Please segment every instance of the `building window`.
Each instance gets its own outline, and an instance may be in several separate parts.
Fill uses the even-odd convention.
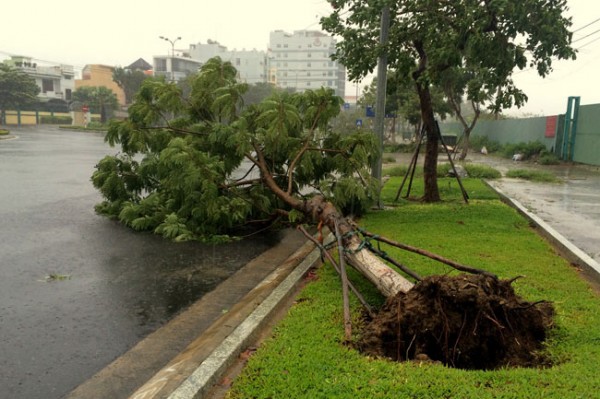
[[[311,58],[312,56],[312,54],[311,53],[307,53],[307,58]]]
[[[49,79],[42,79],[42,92],[44,93],[49,92],[53,92],[54,90],[54,84],[53,80]]]
[[[240,66],[241,65],[241,61],[240,58],[236,58],[236,66]]]
[[[284,44],[283,46],[284,48],[288,48],[288,44]]]
[[[281,44],[277,44],[276,46],[277,48],[281,48]]]
[[[65,92],[65,100],[70,101],[72,98],[72,90],[70,89],[66,89]]]
[[[330,79],[328,82],[328,86],[330,86],[330,88],[333,84],[333,83]]]
[[[284,53],[284,58],[287,58],[288,57],[288,53]]]
[[[307,65],[307,67],[311,67],[311,63],[309,63],[311,62],[307,63],[306,67]]]
[[[307,76],[311,76],[311,73],[309,72],[307,72]]]
[[[306,82],[306,86],[311,86],[311,82]]]

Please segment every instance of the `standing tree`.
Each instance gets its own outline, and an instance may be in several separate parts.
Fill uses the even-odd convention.
[[[386,52],[389,66],[400,75],[413,80],[419,97],[420,108],[427,139],[424,169],[425,190],[423,200],[430,203],[440,200],[437,182],[438,132],[431,96],[430,86],[441,86],[442,74],[450,68],[467,68],[475,72],[480,87],[496,89],[492,109],[497,112],[504,108],[523,104],[526,100],[525,94],[513,84],[512,75],[515,68],[535,67],[542,78],[551,72],[553,59],[575,59],[575,51],[570,46],[572,33],[568,30],[572,21],[562,15],[566,10],[566,0],[525,0],[517,2],[480,0],[433,1],[428,0],[328,0],[334,9],[331,15],[321,20],[323,28],[330,33],[341,36],[344,40],[338,43],[334,57],[347,66],[351,80],[359,79],[374,70],[379,53]],[[381,11],[384,6],[389,7],[392,17],[388,42],[385,46],[378,43]]]
[[[77,88],[72,95],[74,101],[80,102],[89,106],[92,113],[99,113],[101,123],[106,123],[112,112],[118,108],[118,100],[116,94],[109,88],[102,86],[85,86]]]
[[[32,77],[7,65],[0,64],[0,124],[4,124],[6,110],[11,109],[20,109],[25,106],[33,104],[37,102],[37,96],[40,90]]]
[[[118,67],[114,69],[113,74],[113,81],[124,91],[125,97],[125,102],[127,105],[132,103],[135,95],[139,90],[144,80],[149,77],[142,71],[138,70],[132,70]]]

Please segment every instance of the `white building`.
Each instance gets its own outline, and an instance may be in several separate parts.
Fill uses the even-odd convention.
[[[320,31],[314,30],[304,30],[296,31],[292,34],[279,30],[270,32],[268,76],[268,81],[284,89],[291,88],[301,92],[310,89],[315,89],[321,87],[328,87],[334,89],[337,95],[343,98],[345,94],[345,86],[346,78],[345,67],[336,61],[331,60],[331,56],[335,51],[336,39]]]
[[[224,46],[215,41],[209,40],[206,44],[200,43],[190,45],[189,56],[193,59],[198,60],[204,63],[210,59],[217,56],[223,60],[230,62],[238,70],[238,79],[243,82],[250,84],[263,83],[267,81],[267,61],[266,52],[255,50],[229,50]]]
[[[40,90],[38,97],[41,101],[47,101],[55,99],[70,101],[75,87],[74,78],[75,75],[73,66],[68,65],[42,66],[33,61],[31,57],[17,56],[11,56],[11,58],[3,62],[25,73],[35,79],[35,81]]]
[[[165,76],[168,81],[179,81],[184,79],[188,76],[197,72],[202,67],[203,63],[188,56],[176,54],[175,55],[153,56],[153,70],[155,76]]]

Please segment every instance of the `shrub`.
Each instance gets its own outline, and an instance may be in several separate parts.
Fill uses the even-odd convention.
[[[45,115],[41,115],[40,118],[40,123],[43,124],[71,124],[73,119],[69,116],[57,116]]]
[[[541,153],[537,161],[539,164],[544,165],[556,165],[560,163],[560,162],[559,158],[554,154],[546,151]]]
[[[404,165],[400,166],[399,164],[399,166],[395,166],[388,168],[384,168],[382,172],[383,175],[393,176],[394,177],[405,176],[408,170],[408,167]],[[418,171],[415,172],[418,173]]]
[[[391,155],[386,155],[388,156],[383,156],[382,162],[383,161],[385,163],[395,163],[396,161],[395,157]]]
[[[416,143],[411,142],[411,143],[390,144],[386,144],[384,147],[384,151],[390,153],[411,153],[415,151],[416,147]]]
[[[500,151],[502,147],[500,143],[491,140],[485,136],[471,136],[469,142],[471,149],[472,149],[478,152],[485,146],[489,154]]]
[[[502,148],[502,153],[505,157],[510,158],[515,154],[523,154],[523,161],[539,155],[543,152],[547,151],[546,146],[542,143],[538,141],[533,142],[527,142],[529,143],[522,142],[514,144],[507,144]]]
[[[557,177],[550,173],[545,171],[541,171],[528,169],[515,169],[514,170],[510,170],[506,173],[506,177],[515,178],[539,182],[558,182],[560,181]]]
[[[487,165],[475,164],[465,164],[464,166],[469,176],[473,178],[492,179],[496,179],[501,177],[501,173],[497,170]]]
[[[8,135],[9,133],[9,131],[5,129],[0,129],[0,135]]]

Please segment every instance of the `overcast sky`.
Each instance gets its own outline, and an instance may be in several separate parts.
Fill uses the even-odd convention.
[[[86,64],[101,64],[125,66],[142,57],[152,64],[152,56],[170,53],[171,44],[158,38],[162,35],[172,39],[183,38],[175,44],[176,48],[188,48],[190,44],[214,39],[231,49],[249,49],[266,50],[270,31],[281,29],[289,32],[305,29],[320,29],[319,18],[330,13],[330,7],[325,0],[172,0],[167,1],[149,0],[105,0],[96,3],[77,0],[30,0],[26,2],[6,0],[2,5],[2,32],[0,36],[0,59],[14,54],[29,56],[40,61],[70,64],[79,69]],[[568,15],[573,17],[574,47],[579,49],[578,60],[568,62],[555,62],[553,73],[546,79],[539,78],[534,70],[519,72],[514,76],[517,86],[523,89],[529,97],[527,105],[519,110],[509,110],[508,114],[521,114],[552,115],[566,112],[567,96],[581,96],[581,104],[600,103],[600,2],[593,0],[568,0],[569,8]],[[348,94],[356,94],[352,84],[347,90]]]

